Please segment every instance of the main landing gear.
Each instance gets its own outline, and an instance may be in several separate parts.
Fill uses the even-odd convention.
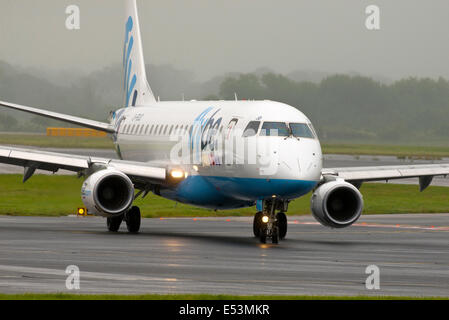
[[[278,244],[279,240],[283,240],[286,236],[287,232],[287,217],[285,213],[288,208],[288,202],[272,198],[263,201],[263,211],[257,212],[254,218],[253,225],[253,230],[254,236],[259,238],[261,243],[266,243],[268,238],[271,238],[272,244]]]
[[[125,220],[127,226],[128,232],[133,233],[138,233],[140,229],[141,221],[141,215],[139,207],[133,206],[128,212],[119,216],[115,217],[107,217],[107,227],[109,231],[114,232],[118,231],[123,220]]]

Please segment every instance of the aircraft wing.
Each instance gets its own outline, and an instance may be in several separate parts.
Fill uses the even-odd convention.
[[[115,131],[114,127],[111,124],[83,118],[64,114],[45,110],[40,109],[36,108],[19,105],[6,102],[0,101],[0,106],[3,107],[26,112],[50,118],[74,124],[93,129],[110,133],[114,133]]]
[[[92,157],[48,152],[37,150],[21,148],[15,148],[0,146],[0,163],[21,166],[25,167],[24,174],[24,182],[30,178],[37,169],[48,171],[55,173],[60,169],[68,170],[83,175],[103,167],[114,168],[124,173],[135,183],[137,188],[150,184],[164,184],[173,183],[169,176],[170,173],[167,168],[157,167],[151,166],[145,163]]]
[[[366,181],[386,181],[394,179],[414,178],[415,177],[419,178],[420,190],[422,191],[429,186],[434,176],[444,176],[449,175],[449,164],[435,164],[411,165],[389,166],[352,167],[342,168],[326,168],[321,171],[324,178],[335,177],[339,177],[357,186]]]

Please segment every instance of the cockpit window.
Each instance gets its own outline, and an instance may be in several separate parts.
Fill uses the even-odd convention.
[[[244,131],[242,136],[244,137],[248,137],[255,136],[257,133],[259,129],[260,125],[260,121],[251,121],[249,123]]]
[[[289,130],[286,124],[287,123],[279,122],[264,122],[260,134],[260,136],[278,136],[287,137],[291,134],[289,134]]]
[[[311,138],[311,139],[315,138],[313,133],[312,132],[312,131],[308,125],[304,123],[290,123],[290,128],[293,136],[296,137],[307,138]]]

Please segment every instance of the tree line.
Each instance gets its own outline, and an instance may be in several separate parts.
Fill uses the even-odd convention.
[[[321,139],[325,141],[369,143],[373,142],[422,144],[432,142],[445,143],[449,136],[449,82],[445,79],[409,78],[387,83],[368,77],[357,75],[327,75],[316,81],[295,80],[288,76],[267,71],[247,74],[227,74],[202,82],[196,81],[192,73],[169,66],[148,66],[148,73],[154,92],[164,100],[181,100],[183,95],[188,99],[202,99],[213,100],[218,99],[233,100],[237,93],[239,99],[270,100],[284,102],[297,108],[306,114],[314,124]],[[122,102],[122,79],[120,66],[110,67],[85,76],[74,76],[61,85],[57,79],[42,75],[35,71],[17,68],[0,61],[0,99],[20,104],[39,107],[89,118],[105,121],[110,111],[119,108]],[[0,131],[42,131],[47,126],[65,124],[39,117],[8,111],[2,109],[0,113]]]
[[[329,76],[317,83],[303,81],[299,82],[277,74],[269,73],[261,76],[257,76],[253,74],[244,74],[226,79],[221,84],[218,97],[225,99],[233,99],[236,92],[240,98],[251,99],[268,99],[283,102],[293,106],[305,113],[314,124],[322,140],[333,141],[381,142],[390,143],[398,142],[405,143],[419,143],[438,142],[443,143],[449,139],[449,83],[446,79],[411,78],[399,80],[389,84],[385,84],[367,77],[360,76],[336,75]]]

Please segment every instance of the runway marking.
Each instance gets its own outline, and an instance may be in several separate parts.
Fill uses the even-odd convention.
[[[383,228],[408,229],[423,230],[439,231],[443,231],[447,232],[449,231],[449,227],[447,226],[436,227],[434,226],[417,226],[409,225],[389,224],[385,224],[369,223],[363,222],[361,223],[357,223],[353,224],[353,226],[360,227]],[[310,225],[322,225],[318,222],[303,222],[296,220],[292,222],[288,222],[289,224]]]
[[[166,278],[152,277],[133,275],[93,272],[81,271],[81,275],[83,278],[98,279],[105,280],[128,281],[148,281],[171,282],[176,282],[180,280],[176,278]],[[0,271],[18,273],[38,274],[43,275],[51,275],[65,277],[67,276],[64,269],[39,268],[31,267],[14,266],[6,265],[0,265]]]
[[[433,226],[435,225],[427,226],[401,225],[402,224],[385,224],[373,223],[362,222],[353,224],[353,226],[360,227],[383,228],[406,229],[422,230],[439,231],[449,231],[449,226]],[[212,221],[235,222],[252,222],[251,217],[198,217],[194,218],[178,217],[171,217],[169,218],[159,218],[162,220],[192,220],[196,222],[201,221]],[[322,225],[318,222],[314,221],[300,221],[298,218],[292,221],[288,221],[288,224],[311,225]]]

